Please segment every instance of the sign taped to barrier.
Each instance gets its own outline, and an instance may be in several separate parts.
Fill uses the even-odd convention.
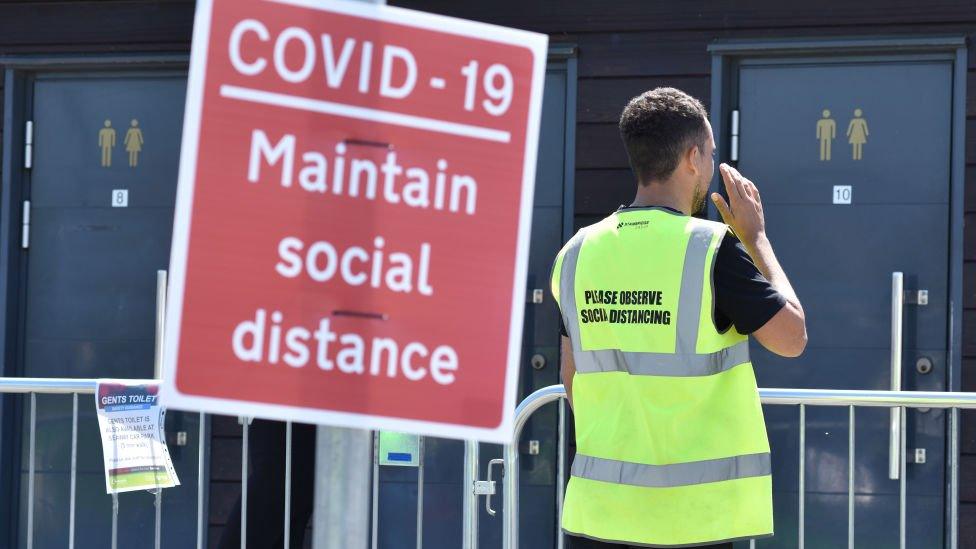
[[[510,437],[520,353],[530,224],[547,41],[543,35],[385,6],[325,0],[204,0],[197,4],[175,219],[165,349],[164,403],[167,407],[503,442]]]
[[[134,384],[121,380],[99,380],[96,391],[96,411],[101,436],[107,493],[113,493],[174,487],[180,484],[167,447],[163,431],[165,412],[158,403],[159,384]]]

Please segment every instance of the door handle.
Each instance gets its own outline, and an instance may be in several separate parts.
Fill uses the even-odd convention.
[[[154,371],[154,378],[160,380],[162,376],[163,347],[167,282],[167,270],[157,270],[156,275],[156,315],[155,338]]]
[[[901,391],[901,376],[903,329],[903,314],[904,302],[903,281],[904,277],[902,272],[892,272],[891,304],[891,346],[890,359],[891,391]],[[901,461],[902,457],[900,453],[901,445],[901,407],[891,407],[890,414],[889,436],[890,440],[889,451],[889,479],[894,480],[899,479]]]

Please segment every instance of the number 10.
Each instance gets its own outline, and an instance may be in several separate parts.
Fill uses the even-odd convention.
[[[834,191],[833,202],[835,204],[852,204],[852,186],[848,185],[837,185],[833,187]]]

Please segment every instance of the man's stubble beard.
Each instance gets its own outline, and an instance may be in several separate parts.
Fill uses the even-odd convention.
[[[692,207],[692,215],[705,214],[706,199],[708,192],[708,181],[704,181],[696,186],[693,194]]]

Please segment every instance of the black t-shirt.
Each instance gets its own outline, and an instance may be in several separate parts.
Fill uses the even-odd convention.
[[[748,254],[743,244],[731,232],[724,237],[716,256],[713,275],[714,283],[714,293],[715,321],[718,331],[724,332],[733,325],[741,334],[751,334],[760,328],[776,314],[786,303],[785,297],[773,288],[770,282],[764,277]],[[561,315],[560,316],[561,335],[568,336]]]

